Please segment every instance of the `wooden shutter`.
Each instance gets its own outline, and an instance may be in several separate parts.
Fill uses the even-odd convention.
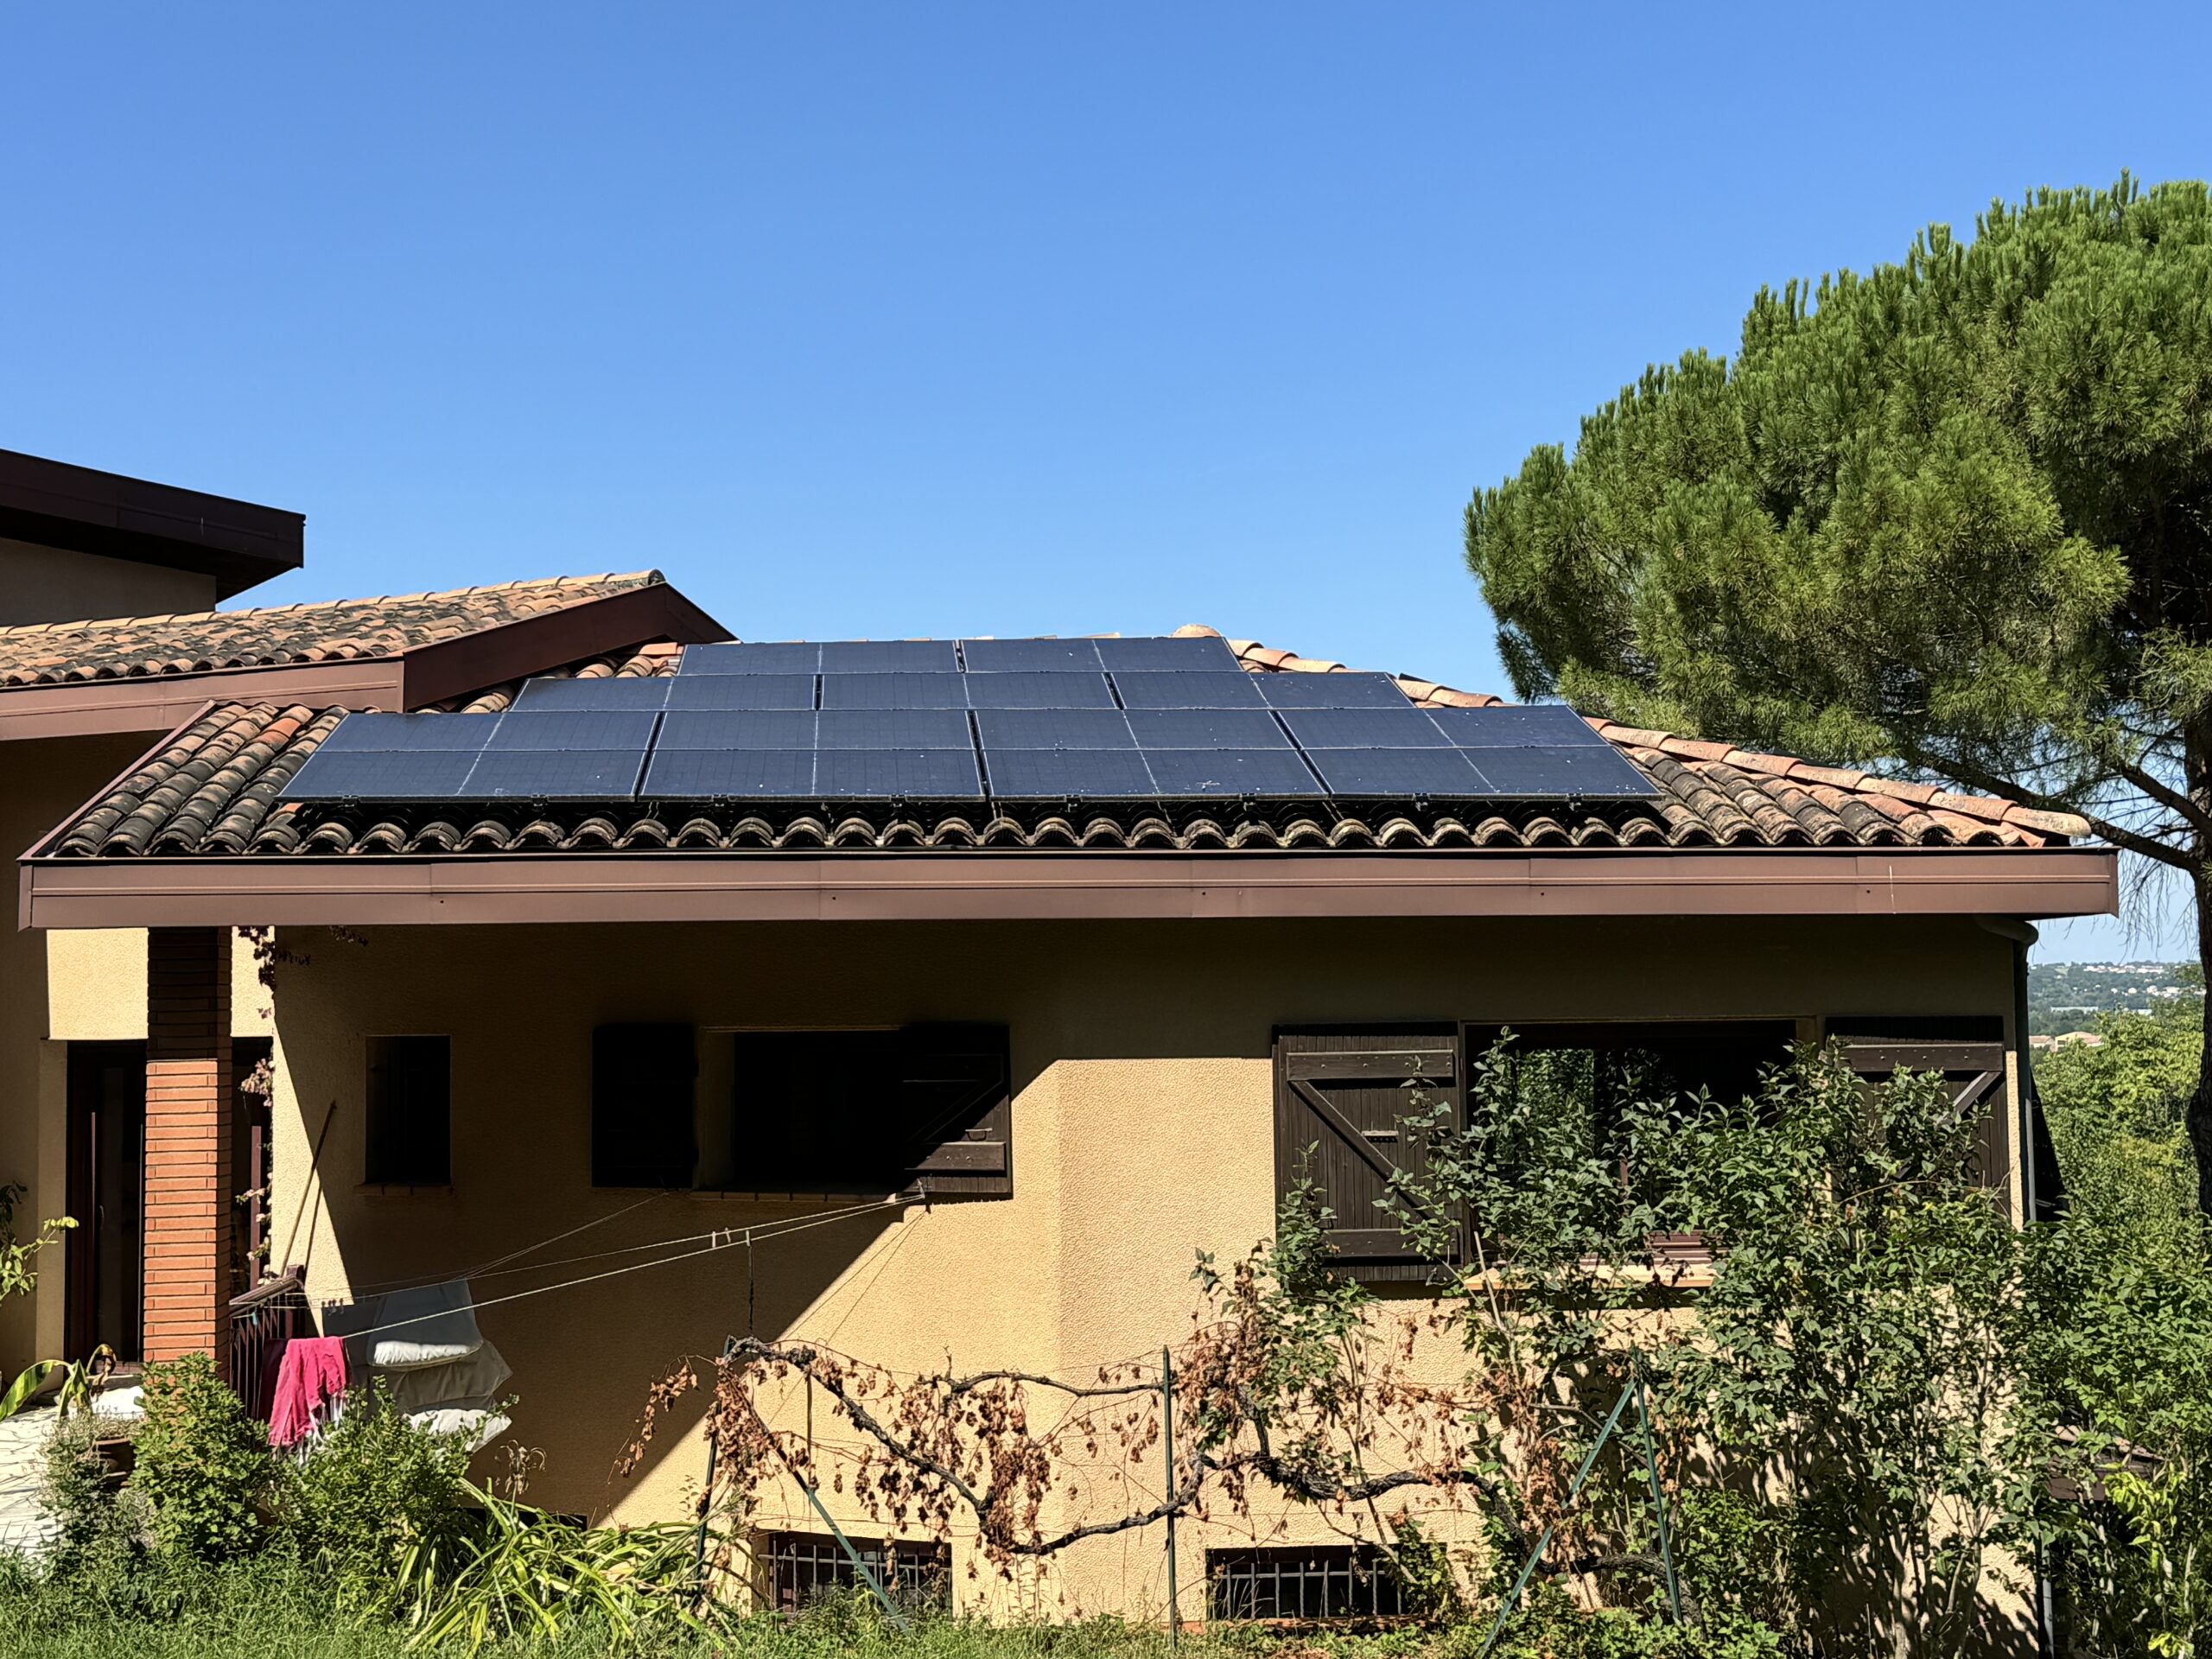
[[[979,1024],[931,1024],[906,1027],[899,1034],[898,1064],[904,1165],[900,1180],[934,1197],[1001,1197],[1012,1195],[1010,1045],[1007,1027]]]
[[[1275,1171],[1278,1204],[1304,1173],[1319,1187],[1335,1220],[1329,1237],[1343,1269],[1363,1280],[1426,1279],[1433,1266],[1408,1244],[1394,1218],[1378,1207],[1395,1170],[1417,1175],[1426,1168],[1425,1148],[1402,1126],[1417,1080],[1433,1104],[1439,1095],[1449,1101],[1456,1121],[1461,1080],[1458,1037],[1453,1027],[1425,1025],[1395,1027],[1294,1028],[1279,1031],[1276,1040]]]
[[[688,1024],[636,1024],[602,1025],[594,1031],[593,1044],[593,1185],[601,1186],[689,1187],[693,1185],[697,1158],[694,1098],[697,1065],[694,1033]]]
[[[1979,1122],[1974,1153],[1975,1179],[1980,1185],[1996,1191],[2010,1186],[2009,1127],[2005,1110],[2005,1047],[2001,1041],[1907,1041],[1853,1039],[1847,1043],[1851,1068],[1871,1084],[1889,1078],[1899,1067],[1916,1072],[1940,1071],[1959,1110],[1976,1116]]]

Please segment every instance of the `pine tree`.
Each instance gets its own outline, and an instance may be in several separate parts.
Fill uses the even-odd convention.
[[[1732,362],[1698,351],[1656,368],[1585,420],[1572,459],[1556,444],[1533,450],[1516,476],[1476,494],[1466,512],[1466,558],[1500,624],[1499,651],[1522,696],[1561,695],[1585,712],[1833,761],[1887,768],[2087,817],[2110,844],[2183,873],[2194,890],[2199,957],[2212,963],[2212,212],[2202,182],[2140,188],[2126,176],[2111,190],[2044,191],[1983,214],[1970,244],[1935,226],[1917,238],[1903,264],[1758,294]],[[2188,1116],[2202,1208],[2212,1213],[2212,1045]]]

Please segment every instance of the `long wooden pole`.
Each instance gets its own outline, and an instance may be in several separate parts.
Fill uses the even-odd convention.
[[[1169,1605],[1168,1631],[1171,1648],[1179,1645],[1180,1624],[1178,1573],[1176,1514],[1173,1506],[1176,1480],[1173,1407],[1174,1403],[1172,1351],[1163,1346],[1162,1356],[1163,1436],[1166,1464],[1165,1497],[1168,1506],[1166,1516],[1166,1579]]]

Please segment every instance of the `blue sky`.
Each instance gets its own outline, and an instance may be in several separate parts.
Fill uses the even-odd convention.
[[[302,510],[310,565],[265,591],[284,601],[656,565],[744,637],[1164,631],[1193,620],[1313,654],[1502,690],[1486,615],[1459,560],[1460,507],[1643,368],[1695,345],[1726,351],[1758,285],[1899,256],[1915,229],[2036,187],[2212,173],[2201,84],[2212,20],[2203,6],[1734,8],[1115,4],[16,7],[0,28],[0,152],[8,235],[0,268],[0,444]],[[2073,925],[2053,954],[2102,956],[2135,950],[2118,927]]]

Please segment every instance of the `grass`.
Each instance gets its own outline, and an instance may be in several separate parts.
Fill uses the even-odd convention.
[[[328,1586],[308,1570],[266,1560],[257,1564],[162,1574],[140,1573],[108,1583],[43,1584],[27,1575],[0,1573],[0,1653],[10,1659],[388,1659],[468,1652],[466,1643],[410,1650],[408,1631],[389,1623],[350,1622],[333,1611]],[[755,1617],[710,1635],[675,1632],[626,1650],[650,1659],[1169,1659],[1165,1631],[1105,1618],[1070,1624],[1001,1627],[946,1619],[922,1622],[906,1635],[887,1625],[867,1605],[836,1603],[794,1619]],[[1185,1635],[1174,1659],[1428,1659],[1469,1651],[1465,1632],[1406,1632],[1371,1637],[1277,1637],[1256,1630]],[[586,1624],[548,1638],[489,1642],[475,1651],[489,1659],[604,1659],[611,1649],[606,1627]]]

